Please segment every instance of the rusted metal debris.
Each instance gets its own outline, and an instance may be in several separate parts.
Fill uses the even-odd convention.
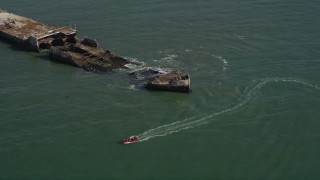
[[[10,13],[0,9],[0,38],[26,49],[39,52],[44,50],[48,51],[50,58],[56,61],[78,67],[82,68],[89,71],[108,71],[120,68],[127,68],[128,64],[140,65],[136,62],[133,62],[129,60],[113,54],[110,51],[102,49],[95,40],[89,38],[85,38],[81,41],[76,38],[77,30],[70,27],[62,27],[58,28],[35,21],[31,19]],[[154,75],[149,77],[143,84],[147,89],[186,92],[190,92],[190,76],[185,73],[176,71],[163,73],[153,71]],[[147,69],[146,71],[150,72],[153,70]]]

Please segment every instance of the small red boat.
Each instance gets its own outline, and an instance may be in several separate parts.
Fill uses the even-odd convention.
[[[140,141],[138,137],[136,136],[132,136],[128,138],[127,138],[122,141],[122,143],[126,145],[127,144],[136,143]]]

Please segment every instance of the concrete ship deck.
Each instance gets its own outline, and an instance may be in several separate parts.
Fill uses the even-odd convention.
[[[74,39],[77,34],[76,30],[69,27],[64,27],[58,28],[35,21],[31,19],[10,13],[0,9],[0,37],[25,48],[30,49],[36,51],[40,51],[40,49],[45,49],[50,46],[58,45],[61,39],[66,42]]]

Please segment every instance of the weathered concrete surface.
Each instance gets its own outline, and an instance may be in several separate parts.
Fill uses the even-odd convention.
[[[36,51],[40,51],[41,48],[46,48],[64,43],[68,42],[73,40],[77,33],[77,31],[71,28],[67,27],[56,28],[52,26],[41,23],[28,18],[9,13],[3,10],[0,10],[0,37],[11,42],[16,44],[24,48],[30,49]]]

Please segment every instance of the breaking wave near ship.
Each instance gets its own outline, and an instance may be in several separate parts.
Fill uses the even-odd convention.
[[[228,113],[231,113],[243,107],[247,104],[255,100],[261,89],[269,84],[274,83],[293,83],[303,85],[316,90],[320,90],[320,86],[300,79],[290,78],[267,78],[254,81],[253,85],[246,89],[240,99],[239,103],[233,106],[224,109],[219,111],[213,112],[208,115],[204,115],[203,117],[194,117],[164,125],[159,126],[141,133],[142,134],[135,135],[140,138],[140,142],[149,140],[156,137],[164,136],[184,130],[192,128],[206,124],[212,121],[217,120],[218,117]]]

